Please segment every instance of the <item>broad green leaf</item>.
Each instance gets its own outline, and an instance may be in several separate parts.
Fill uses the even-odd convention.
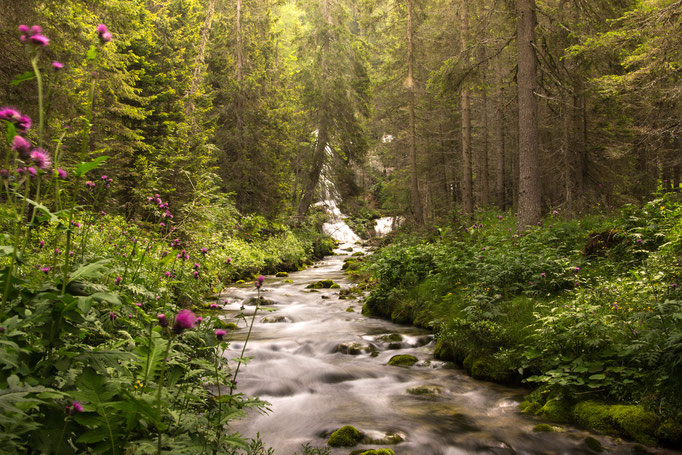
[[[18,76],[13,80],[10,83],[10,85],[15,86],[17,86],[23,82],[34,79],[36,76],[34,72],[32,71],[27,71],[22,74]]]
[[[109,158],[108,156],[101,156],[89,162],[84,162],[79,164],[76,168],[74,172],[75,175],[80,177],[95,169],[100,166],[103,162]]]
[[[69,278],[69,282],[79,279],[94,279],[100,276],[103,269],[108,266],[111,261],[110,259],[102,259],[97,261],[89,263],[81,267],[72,274]]]
[[[14,124],[8,121],[3,120],[6,126],[6,138],[9,144],[10,143],[11,143],[16,135],[17,135],[16,130]]]

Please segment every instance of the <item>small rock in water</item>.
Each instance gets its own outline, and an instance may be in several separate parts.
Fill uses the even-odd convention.
[[[392,333],[390,334],[382,335],[378,337],[377,338],[378,341],[393,342],[401,342],[403,339],[402,335],[401,335],[397,333]]]
[[[394,356],[389,360],[388,365],[397,366],[401,366],[410,367],[415,364],[419,360],[414,356],[406,354],[402,355],[398,355]]]
[[[437,386],[422,385],[424,386],[420,386],[413,388],[407,389],[408,393],[413,395],[430,396],[438,396],[441,392],[441,388]]]
[[[395,432],[390,432],[383,434],[376,432],[367,432],[361,441],[362,444],[381,445],[395,445],[405,441],[406,436],[403,434]]]
[[[348,343],[342,343],[337,346],[334,352],[339,352],[344,354],[353,355],[359,355],[365,353],[370,353],[378,351],[375,345],[368,344],[363,344],[355,342],[350,342]]]
[[[275,277],[288,277],[288,273],[283,271],[282,271],[275,273]]]
[[[285,316],[266,316],[261,319],[262,324],[263,323],[287,323],[291,321]]]
[[[328,280],[320,280],[316,282],[312,283],[307,286],[306,285],[306,289],[331,289],[340,288],[340,285],[339,285],[332,280],[330,279],[326,279]]]
[[[342,427],[333,433],[328,440],[327,444],[332,447],[351,447],[357,445],[362,438],[363,434],[353,426],[347,425]]]
[[[275,301],[268,299],[265,298],[261,296],[259,301],[259,297],[251,297],[243,301],[244,306],[245,305],[249,305],[254,306],[258,304],[262,306],[266,306],[275,305],[276,303]]]
[[[550,425],[548,424],[538,424],[533,427],[533,432],[561,432],[565,431],[562,427]]]

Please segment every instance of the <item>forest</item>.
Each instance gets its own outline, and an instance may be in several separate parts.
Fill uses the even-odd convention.
[[[473,453],[682,453],[682,87],[682,0],[30,0],[0,0],[0,325],[0,453],[391,455]]]

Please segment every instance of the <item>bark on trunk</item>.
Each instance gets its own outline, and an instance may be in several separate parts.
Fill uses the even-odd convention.
[[[517,0],[518,88],[519,118],[519,196],[518,227],[523,230],[530,225],[534,225],[540,220],[541,210],[541,188],[538,153],[538,108],[535,93],[537,85],[537,65],[534,47],[535,41],[535,27],[536,21],[534,0]]]
[[[489,173],[489,159],[488,155],[489,151],[488,130],[488,107],[487,86],[486,79],[488,71],[487,54],[485,46],[481,45],[479,49],[480,55],[480,61],[484,62],[481,66],[483,85],[481,92],[482,124],[482,148],[480,156],[480,163],[479,172],[481,180],[480,189],[481,193],[480,198],[481,205],[486,208],[489,203],[490,192]]]
[[[461,99],[461,112],[462,156],[463,160],[462,167],[462,199],[464,211],[470,214],[473,213],[473,188],[471,138],[470,93],[465,81],[462,86],[460,97]],[[463,0],[460,4],[460,43],[463,55],[464,66],[469,66],[468,39],[468,19],[467,0]]]
[[[186,113],[189,117],[195,110],[194,97],[199,86],[202,82],[202,75],[205,59],[205,52],[210,35],[215,6],[215,0],[209,0],[207,7],[205,20],[202,27],[201,38],[198,51],[194,63],[194,70],[189,90],[187,93],[187,98]],[[197,126],[193,121],[193,129]]]
[[[496,201],[497,205],[500,210],[505,210],[505,190],[504,186],[505,182],[504,162],[505,158],[504,135],[504,105],[503,70],[501,58],[496,58],[496,104],[494,125],[495,137],[496,173]]]
[[[416,98],[415,93],[414,70],[414,32],[413,21],[412,0],[407,0],[407,32],[408,54],[408,72],[407,85],[409,101],[409,144],[410,166],[411,192],[411,201],[413,216],[416,224],[421,225],[424,223],[423,212],[419,188],[417,162],[416,137],[415,124],[416,120],[415,111]]]

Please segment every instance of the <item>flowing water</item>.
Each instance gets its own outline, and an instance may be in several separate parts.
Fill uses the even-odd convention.
[[[254,359],[240,369],[237,390],[249,396],[257,396],[271,403],[269,414],[253,413],[232,428],[251,438],[259,432],[264,442],[279,454],[301,453],[301,445],[308,442],[315,447],[324,447],[329,434],[343,425],[353,425],[376,440],[393,433],[405,439],[399,445],[361,444],[356,447],[332,449],[334,455],[348,454],[354,449],[391,447],[398,455],[477,454],[592,454],[584,445],[584,437],[593,436],[602,443],[606,452],[622,454],[632,453],[633,444],[608,437],[593,435],[568,426],[563,433],[534,433],[531,428],[541,421],[518,413],[517,405],[526,391],[473,380],[453,365],[433,359],[433,341],[430,332],[362,316],[360,300],[340,299],[339,289],[308,290],[305,286],[320,279],[332,279],[344,288],[351,286],[341,271],[343,260],[352,252],[337,250],[338,255],[326,258],[312,267],[292,274],[287,278],[266,278],[262,296],[276,303],[260,309],[245,354]],[[256,295],[253,285],[230,288],[227,293],[231,303],[225,307],[228,313],[237,313],[242,302]],[[420,360],[412,367],[386,366],[391,357],[398,354],[412,354]],[[238,357],[247,330],[242,328],[236,334],[225,356]],[[407,389],[432,385],[438,394],[412,395]],[[402,341],[390,341],[383,336],[398,333]],[[253,314],[254,306],[246,305],[246,314]]]

